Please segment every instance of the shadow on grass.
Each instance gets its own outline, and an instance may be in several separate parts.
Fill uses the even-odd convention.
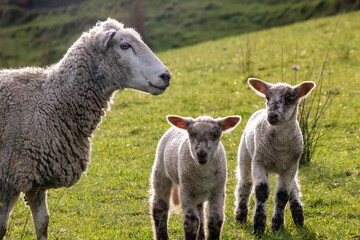
[[[239,231],[239,237],[236,239],[264,239],[275,240],[282,239],[286,240],[291,239],[299,239],[306,240],[317,239],[316,233],[311,227],[306,225],[303,227],[298,228],[291,222],[291,224],[286,224],[278,232],[274,233],[273,232],[270,226],[270,222],[268,217],[267,224],[265,232],[260,238],[255,237],[253,233],[252,219],[248,219],[247,223],[243,224],[237,223],[235,228]],[[293,219],[286,219],[287,223]]]

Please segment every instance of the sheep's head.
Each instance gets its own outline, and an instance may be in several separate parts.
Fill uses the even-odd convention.
[[[219,145],[220,139],[223,131],[230,131],[234,129],[241,120],[241,116],[231,116],[223,118],[215,119],[210,118],[212,117],[200,117],[196,119],[190,118],[185,118],[177,116],[167,116],[167,119],[170,124],[174,126],[187,131],[188,133],[189,140],[192,157],[194,159],[201,165],[205,164],[209,161],[214,158]]]
[[[157,95],[162,94],[170,84],[171,75],[167,67],[163,64],[143,41],[138,33],[134,29],[128,28],[124,28],[123,25],[115,20],[109,18],[107,21],[98,23],[91,31],[96,35],[96,45],[105,62],[106,71],[110,71],[109,75],[115,83],[114,83],[119,89],[126,88],[130,88]]]
[[[311,81],[306,81],[299,84],[295,86],[291,86],[287,84],[283,83],[272,84],[255,78],[249,78],[248,82],[250,86],[255,92],[261,96],[266,97],[267,101],[266,103],[267,111],[267,121],[272,125],[278,125],[282,123],[290,120],[297,112],[297,107],[300,99],[309,95],[312,90],[315,86],[315,83]]]

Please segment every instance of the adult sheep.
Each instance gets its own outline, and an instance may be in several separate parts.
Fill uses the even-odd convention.
[[[104,115],[114,92],[128,87],[155,95],[162,94],[169,85],[171,75],[169,71],[147,46],[135,30],[124,27],[121,23],[109,18],[106,22],[99,22],[88,32],[84,33],[70,48],[60,62],[46,68],[28,68],[5,70],[0,71],[0,227],[0,240],[4,237],[10,213],[20,193],[23,192],[31,210],[36,232],[37,239],[47,239],[47,229],[49,218],[46,200],[46,193],[47,189],[73,186],[80,178],[82,173],[87,169],[90,159],[91,144],[89,139]]]

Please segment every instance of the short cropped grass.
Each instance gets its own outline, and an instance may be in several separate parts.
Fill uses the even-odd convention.
[[[315,67],[311,79],[317,82],[338,15],[336,16],[253,33],[204,43],[190,47],[159,53],[159,57],[169,68],[173,74],[172,85],[165,94],[156,97],[130,90],[116,94],[112,108],[93,137],[91,165],[77,185],[67,189],[63,188],[49,191],[48,198],[50,214],[49,239],[152,239],[152,231],[149,209],[149,179],[158,140],[169,127],[164,116],[171,114],[196,117],[200,115],[209,115],[215,117],[237,114],[243,117],[242,123],[231,133],[223,136],[222,141],[227,152],[228,164],[228,175],[226,205],[226,218],[222,233],[222,239],[252,239],[252,219],[254,199],[251,199],[249,221],[244,225],[237,224],[234,219],[234,208],[236,180],[235,171],[237,163],[236,156],[242,132],[251,114],[264,106],[265,100],[257,95],[247,86],[246,79],[251,76],[275,83],[283,80],[294,84],[306,79],[306,66],[315,61]],[[302,189],[306,227],[298,229],[293,223],[287,207],[285,227],[275,234],[271,232],[269,225],[273,207],[273,195],[275,177],[271,175],[271,194],[269,199],[267,228],[263,239],[360,239],[360,138],[360,89],[359,85],[360,47],[360,12],[341,16],[330,53],[323,83],[324,93],[331,91],[336,95],[320,126],[324,136],[320,139],[315,153],[310,163],[300,166],[299,177]],[[29,209],[19,200],[11,216],[6,239],[35,239],[35,233]],[[170,239],[183,239],[182,215],[172,213],[169,222]],[[295,79],[292,69],[296,53],[300,68]],[[246,57],[244,53],[250,50],[252,55]],[[244,71],[244,60],[249,67]]]

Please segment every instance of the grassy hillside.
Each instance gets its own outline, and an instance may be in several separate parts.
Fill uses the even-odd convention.
[[[144,38],[151,48],[158,51],[185,46],[207,40],[223,38],[223,37],[296,22],[346,11],[352,11],[360,8],[360,2],[356,0],[285,0],[281,1],[269,0],[241,0],[208,1],[174,0],[169,1],[159,0],[144,1],[114,0],[103,1],[91,0],[78,0],[74,1],[66,0],[15,0],[0,2],[0,67],[16,67],[30,65],[46,65],[58,61],[73,42],[80,36],[81,32],[86,31],[99,20],[104,20],[109,16],[125,22],[127,26],[132,25],[142,29]]]
[[[152,233],[149,212],[149,179],[158,140],[169,127],[165,119],[167,113],[194,117],[205,114],[215,117],[238,114],[244,117],[238,128],[228,135],[224,135],[222,141],[227,152],[228,164],[228,176],[226,206],[226,218],[221,239],[252,239],[251,227],[252,219],[242,227],[234,221],[234,192],[236,184],[235,170],[237,149],[243,129],[252,113],[264,106],[264,100],[254,93],[246,84],[247,76],[253,76],[272,82],[284,81],[295,84],[306,78],[308,66],[315,62],[311,80],[318,80],[338,16],[335,16],[253,33],[226,38],[157,54],[173,73],[172,85],[166,93],[156,97],[130,90],[116,94],[112,108],[93,137],[92,160],[89,169],[76,186],[49,191],[48,199],[50,214],[49,239],[151,239]],[[263,239],[360,239],[360,233],[360,141],[359,137],[360,115],[360,89],[359,84],[360,46],[360,11],[341,16],[325,70],[324,87],[327,93],[331,90],[336,96],[321,125],[324,135],[320,140],[317,150],[310,164],[301,166],[299,176],[302,189],[305,217],[305,227],[301,229],[295,228],[287,207],[285,228],[276,234],[271,233],[269,222]],[[11,216],[6,239],[36,239],[29,209],[19,200]],[[182,216],[172,213],[170,217],[169,228],[171,239],[183,239]],[[271,193],[267,210],[270,219],[273,207],[274,176],[271,175]],[[291,69],[295,63],[300,66],[300,70],[295,74]],[[252,197],[249,215],[253,214],[254,198]]]

